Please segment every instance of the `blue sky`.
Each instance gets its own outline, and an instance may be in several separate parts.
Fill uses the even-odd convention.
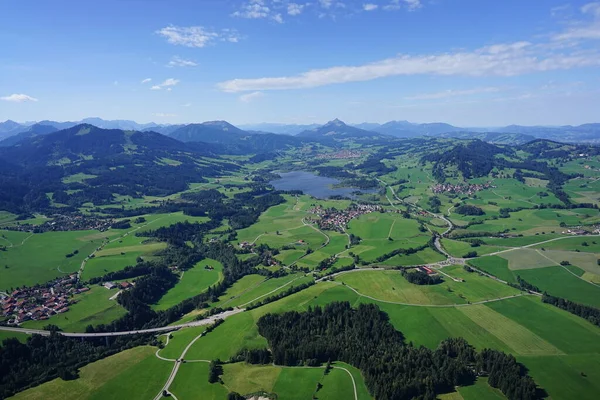
[[[223,119],[237,124],[263,122],[305,123],[324,122],[337,117],[351,123],[402,120],[417,122],[442,121],[464,126],[496,126],[512,124],[576,124],[600,121],[600,2],[547,0],[307,0],[198,0],[194,1],[130,0],[74,1],[0,0],[0,120],[76,120],[94,115],[106,119],[131,119],[140,122],[179,123]]]

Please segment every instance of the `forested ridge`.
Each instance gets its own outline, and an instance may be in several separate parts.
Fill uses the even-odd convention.
[[[478,352],[462,338],[453,338],[445,340],[434,350],[405,343],[404,336],[391,325],[386,314],[373,304],[361,304],[354,310],[348,302],[333,302],[322,308],[318,306],[305,312],[288,312],[281,314],[268,314],[260,318],[257,324],[260,334],[267,339],[276,364],[289,366],[318,365],[331,361],[344,361],[360,369],[364,376],[366,385],[373,396],[379,400],[422,399],[435,399],[438,394],[454,391],[455,386],[472,384],[478,375],[489,376],[489,384],[500,389],[511,400],[537,399],[539,394],[535,383],[521,364],[517,363],[514,357],[499,351],[488,349]]]

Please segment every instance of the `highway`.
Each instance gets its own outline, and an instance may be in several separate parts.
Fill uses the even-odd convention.
[[[230,311],[226,311],[222,313],[214,315],[208,318],[201,320],[183,324],[149,329],[130,331],[110,332],[92,333],[56,332],[66,337],[87,338],[99,337],[120,336],[153,333],[157,333],[173,331],[184,328],[207,325],[214,323],[217,319],[225,319],[233,315],[243,312],[246,309],[237,308]],[[21,328],[16,327],[0,326],[0,331],[7,331],[28,334],[38,334],[46,336],[50,335],[51,331],[33,329]]]

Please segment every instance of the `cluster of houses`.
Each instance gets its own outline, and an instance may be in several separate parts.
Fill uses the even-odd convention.
[[[353,218],[357,218],[361,215],[368,214],[374,212],[383,212],[383,208],[377,205],[361,204],[356,205],[352,205],[348,208],[344,210],[339,210],[332,208],[325,208],[321,206],[317,206],[307,211],[318,216],[321,218],[315,220],[320,229],[330,230],[344,232],[348,224]]]
[[[355,150],[340,150],[340,151],[332,153],[321,153],[316,155],[317,160],[318,159],[342,159],[359,158],[362,156],[362,152]]]
[[[7,319],[8,324],[19,324],[25,321],[32,320],[46,320],[53,315],[63,313],[69,310],[69,306],[75,302],[73,295],[89,291],[89,287],[83,287],[77,283],[77,275],[74,274],[67,277],[59,278],[43,286],[25,287],[14,291],[1,299],[2,307],[2,316]]]
[[[54,231],[65,231],[88,230],[97,230],[102,232],[108,230],[115,221],[114,219],[106,219],[80,215],[68,215],[59,214],[51,216],[51,219],[39,225],[25,224],[21,224],[17,221],[16,225],[4,228],[4,229],[28,232],[39,233]]]
[[[438,194],[444,193],[459,194],[472,195],[479,191],[491,188],[495,188],[496,186],[491,184],[491,181],[483,184],[462,184],[442,183],[432,186],[433,193]]]

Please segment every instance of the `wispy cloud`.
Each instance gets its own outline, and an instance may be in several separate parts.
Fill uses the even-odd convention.
[[[367,4],[363,4],[363,9],[366,11],[371,11],[376,10],[379,6],[377,4],[369,3],[365,3]]]
[[[567,53],[544,50],[543,46],[537,46],[527,42],[517,42],[483,47],[475,50],[450,53],[414,55],[401,55],[368,64],[355,66],[336,66],[329,68],[311,70],[298,75],[247,79],[236,79],[222,82],[217,86],[222,90],[228,92],[254,91],[311,88],[333,84],[365,81],[394,76],[424,75],[465,76],[479,77],[484,76],[515,76],[529,73],[556,70],[566,70],[581,67],[600,65],[600,51],[581,52],[576,49],[567,49]]]
[[[389,0],[382,8],[387,11],[391,11],[403,9],[407,9],[409,11],[414,11],[422,7],[421,0]]]
[[[595,39],[600,39],[600,2],[593,2],[585,5],[580,8],[581,16],[585,18],[584,20],[574,20],[570,21],[570,25],[564,32],[554,35],[553,39],[559,41]]]
[[[260,98],[264,97],[265,95],[264,93],[259,91],[255,91],[250,93],[239,96],[239,100],[246,103],[249,103]]]
[[[194,67],[198,65],[196,62],[190,60],[182,59],[182,58],[178,56],[174,56],[169,62],[167,65],[169,67]]]
[[[150,78],[145,78],[147,79],[143,79],[141,82],[141,84],[145,84],[150,82],[153,80]]]
[[[296,16],[301,14],[305,6],[306,5],[295,3],[289,3],[287,6],[287,14],[292,16]]]
[[[186,103],[181,106],[183,107],[190,107],[193,105],[190,103]]]
[[[432,93],[419,94],[412,96],[404,97],[405,100],[426,100],[447,98],[454,97],[476,95],[476,94],[495,93],[499,92],[503,89],[496,87],[483,87],[479,88],[470,89],[462,90],[448,90]]]
[[[177,84],[181,81],[173,78],[169,78],[164,81],[160,84],[152,86],[150,90],[160,90],[164,88],[166,88],[170,91],[172,86],[178,85]]]
[[[176,45],[197,48],[202,48],[212,44],[218,41],[239,42],[240,36],[235,29],[224,29],[220,31],[211,30],[200,26],[181,27],[172,25],[156,31],[157,34],[167,39],[167,42]]]
[[[281,13],[276,11],[276,7],[278,9],[283,8],[283,4],[280,0],[248,0],[250,1],[243,3],[240,9],[231,14],[232,16],[241,18],[252,19],[262,19],[266,18],[271,19],[279,23],[283,23],[283,19]],[[274,4],[270,8],[269,1],[270,1]]]
[[[0,100],[18,103],[27,102],[36,102],[39,100],[36,98],[32,97],[25,94],[11,94],[11,95],[0,97]]]

